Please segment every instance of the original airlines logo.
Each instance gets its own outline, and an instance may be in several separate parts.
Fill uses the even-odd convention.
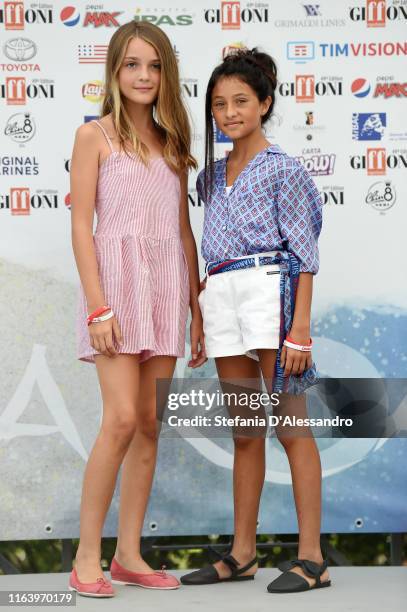
[[[215,23],[220,24],[222,30],[239,30],[242,24],[263,24],[269,22],[269,11],[268,4],[263,2],[253,2],[247,3],[242,7],[241,1],[232,1],[230,2],[221,0],[220,4],[220,8],[213,8],[205,9],[204,16],[205,22],[211,24]]]
[[[151,8],[150,5],[145,12],[140,8],[136,9],[133,19],[136,21],[147,21],[160,27],[163,26],[187,26],[192,25],[194,16],[193,14],[187,14],[184,9],[168,7],[164,8]]]
[[[336,159],[336,155],[331,153],[323,154],[320,148],[307,148],[302,150],[302,155],[296,157],[295,159],[301,163],[312,176],[326,176],[334,174],[334,168]]]
[[[351,21],[360,21],[365,22],[367,27],[371,28],[386,27],[386,20],[395,21],[407,20],[407,6],[399,0],[396,0],[388,6],[386,4],[386,0],[366,0],[365,6],[350,7],[349,14]]]
[[[378,181],[371,185],[366,196],[365,201],[368,204],[374,209],[382,213],[384,213],[392,207],[393,207],[396,201],[396,192],[395,188],[390,181]]]
[[[58,191],[49,189],[43,190],[38,190],[31,195],[29,187],[12,187],[7,195],[0,194],[0,209],[9,210],[13,216],[25,216],[30,215],[32,209],[42,209],[46,210],[53,209],[57,209],[59,204],[58,199]]]
[[[391,154],[387,155],[385,147],[381,148],[368,148],[365,155],[350,156],[350,165],[352,169],[357,170],[363,169],[367,171],[367,175],[376,176],[374,175],[381,176],[386,175],[387,168],[394,170],[397,169],[407,169],[407,149],[394,149]]]
[[[35,156],[4,156],[0,157],[0,176],[37,176],[39,173],[39,163]]]
[[[296,75],[294,82],[284,82],[279,85],[279,92],[281,96],[288,97],[295,97],[296,103],[311,103],[315,101],[316,96],[320,97],[331,96],[343,96],[343,79],[340,77],[322,77],[317,82],[314,75],[309,74],[307,75]]]
[[[352,139],[361,141],[372,140],[382,140],[387,122],[386,113],[352,113]]]
[[[15,142],[22,144],[31,140],[35,134],[36,128],[34,119],[29,112],[22,112],[11,115],[8,120],[3,133]]]
[[[100,103],[105,95],[105,90],[103,82],[98,80],[94,80],[84,84],[82,87],[82,97],[86,100],[93,103]]]
[[[99,10],[104,8],[103,5],[97,5],[98,11],[86,11],[83,23],[83,27],[92,26],[96,28],[105,27],[119,27],[120,25],[117,18],[123,11],[107,12],[109,11]],[[66,27],[73,27],[79,24],[81,15],[80,14],[76,7],[68,6],[62,9],[60,13],[60,19]],[[91,5],[86,8],[93,8]]]
[[[55,97],[54,88],[54,81],[47,79],[34,79],[27,85],[25,77],[6,77],[5,84],[0,84],[0,98],[5,99],[7,105],[25,105],[28,99],[52,99]]]
[[[25,30],[25,24],[34,25],[46,25],[53,24],[53,10],[52,5],[42,4],[32,4],[31,8],[25,9],[24,2],[22,1],[4,1],[4,9],[0,9],[0,23],[4,24],[6,30]]]

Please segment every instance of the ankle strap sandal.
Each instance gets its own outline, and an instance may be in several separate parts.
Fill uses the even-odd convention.
[[[326,580],[321,583],[321,576],[328,567],[328,560],[326,559],[320,564],[309,560],[296,558],[292,560],[283,562],[278,565],[278,569],[283,572],[280,576],[270,583],[267,588],[268,592],[273,593],[285,593],[298,592],[327,587],[331,586],[331,580]],[[301,567],[304,573],[311,578],[315,579],[315,584],[311,586],[305,578],[295,572],[289,571],[296,566]]]
[[[187,585],[192,585],[213,584],[222,582],[237,581],[245,581],[254,579],[254,575],[243,576],[243,574],[257,563],[257,556],[244,566],[240,567],[240,563],[230,554],[216,554],[222,562],[227,565],[231,572],[230,576],[221,579],[214,565],[210,565],[185,575],[181,577],[181,583]]]

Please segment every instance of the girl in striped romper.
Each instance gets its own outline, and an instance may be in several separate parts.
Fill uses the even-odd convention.
[[[81,282],[78,318],[78,358],[96,365],[103,401],[103,416],[100,430],[86,466],[81,503],[80,540],[69,586],[81,594],[107,597],[115,595],[111,583],[105,579],[100,565],[102,528],[112,497],[119,468],[122,463],[118,536],[110,573],[115,582],[152,588],[173,589],[179,586],[178,579],[162,571],[154,571],[140,556],[140,536],[154,472],[157,448],[156,379],[172,377],[177,357],[184,356],[186,319],[190,307],[192,318],[190,330],[192,358],[187,365],[195,369],[205,361],[201,315],[198,302],[199,276],[196,247],[189,221],[187,194],[187,172],[197,165],[190,153],[190,130],[186,111],[181,99],[177,63],[171,44],[165,33],[151,23],[133,21],[119,28],[110,40],[106,65],[106,91],[100,120],[87,123],[77,130],[71,164],[72,242]],[[97,214],[96,232],[92,235],[94,210]]]
[[[262,376],[269,394],[279,392],[280,405],[274,408],[273,413],[306,416],[304,390],[316,381],[316,370],[311,357],[310,318],[313,275],[317,273],[319,264],[317,242],[321,227],[321,199],[312,178],[300,163],[266,140],[262,128],[270,116],[274,107],[277,76],[275,63],[269,55],[248,49],[227,56],[211,75],[206,93],[206,164],[197,181],[197,190],[205,205],[202,254],[206,262],[207,279],[198,299],[203,313],[206,355],[214,358],[223,392],[251,387],[260,391]],[[267,587],[270,592],[295,592],[330,585],[327,563],[322,556],[320,545],[321,470],[318,449],[310,429],[299,434],[277,426],[276,432],[290,462],[299,527],[299,549],[297,558],[281,566],[283,573]],[[260,498],[265,474],[265,447],[264,430],[249,431],[235,427],[234,432],[234,493],[235,531],[232,549],[216,563],[181,577],[183,584],[211,584],[225,581],[253,579],[257,569],[256,546],[256,530]],[[213,118],[217,126],[233,143],[233,149],[226,157],[215,162],[213,152]],[[231,408],[239,415],[238,406]]]

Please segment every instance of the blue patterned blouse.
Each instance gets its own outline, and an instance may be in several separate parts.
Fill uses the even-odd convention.
[[[214,188],[209,202],[205,202],[204,187],[204,170],[199,173],[197,180],[197,191],[200,198],[205,204],[204,225],[201,252],[206,262],[269,251],[286,250],[292,253],[298,258],[301,272],[317,273],[319,266],[319,258],[317,242],[322,227],[322,203],[317,187],[306,169],[297,161],[288,155],[277,145],[270,145],[254,157],[237,177],[228,197],[226,193],[226,157],[214,163]]]

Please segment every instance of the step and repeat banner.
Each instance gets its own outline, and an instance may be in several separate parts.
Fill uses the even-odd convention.
[[[183,93],[193,121],[193,149],[202,168],[204,149],[204,100],[208,76],[230,47],[257,46],[274,56],[279,70],[275,112],[267,127],[267,137],[302,162],[315,179],[324,203],[324,223],[320,241],[321,267],[314,284],[313,331],[315,360],[323,376],[372,379],[372,389],[384,379],[407,377],[407,293],[405,284],[407,167],[406,0],[321,0],[317,5],[300,2],[196,0],[192,2],[163,0],[156,2],[110,2],[102,4],[12,1],[0,3],[0,309],[1,356],[0,415],[0,539],[78,537],[82,472],[100,424],[101,400],[94,366],[76,360],[75,327],[78,277],[71,248],[69,174],[74,132],[79,125],[99,116],[104,90],[104,65],[108,43],[116,28],[133,19],[151,21],[170,36],[179,64]],[[402,531],[407,529],[406,439],[371,438],[318,440],[323,468],[324,517],[322,527],[324,532]],[[185,439],[161,439],[158,468],[145,526],[145,535],[225,533],[233,531],[231,483],[233,452],[231,440]],[[259,532],[295,532],[297,528],[288,463],[279,443],[267,439],[267,472],[260,517]],[[190,217],[198,246],[201,238],[204,211],[195,189],[196,173],[191,173],[189,191]],[[116,535],[118,498],[116,494],[108,518],[104,535]],[[188,343],[185,358],[177,362],[176,377],[190,377]],[[220,158],[231,146],[222,133],[216,133],[216,154]],[[210,360],[193,376],[216,377],[214,362]],[[400,397],[395,409],[402,410],[405,397]]]

